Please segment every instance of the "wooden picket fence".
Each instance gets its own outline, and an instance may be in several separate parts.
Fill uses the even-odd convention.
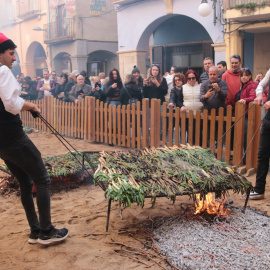
[[[101,143],[112,144],[124,147],[142,149],[140,148],[151,147],[170,146],[189,143],[191,145],[200,145],[204,148],[210,148],[212,153],[216,154],[217,159],[236,165],[241,165],[241,160],[243,155],[245,122],[245,117],[240,118],[245,112],[245,104],[236,103],[235,116],[230,105],[225,115],[224,109],[220,108],[218,114],[213,109],[210,115],[207,110],[194,112],[182,113],[179,108],[167,107],[167,103],[162,103],[162,111],[160,100],[154,99],[151,100],[151,107],[148,99],[143,99],[142,103],[138,102],[135,107],[135,104],[124,106],[111,106],[97,100],[93,97],[87,97],[76,105],[73,103],[66,103],[50,96],[38,101],[33,101],[41,110],[42,116],[62,135],[69,137],[82,139]],[[248,123],[247,146],[250,145],[246,155],[246,169],[257,168],[257,156],[259,141],[261,118],[261,110],[260,106],[256,106],[251,103],[248,115]],[[46,132],[50,132],[47,126],[38,118],[34,119],[29,112],[22,112],[21,117],[24,125]],[[236,122],[233,137],[230,127]],[[220,140],[225,131],[228,131],[224,138]]]

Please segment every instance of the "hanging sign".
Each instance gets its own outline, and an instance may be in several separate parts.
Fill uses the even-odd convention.
[[[107,9],[106,5],[106,1],[98,0],[90,0],[90,16],[97,16],[101,15],[101,13],[106,11]]]

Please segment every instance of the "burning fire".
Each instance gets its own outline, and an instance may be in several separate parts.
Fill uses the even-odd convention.
[[[0,189],[4,189],[3,188],[6,183],[5,178],[0,177]]]
[[[205,198],[205,199],[200,200],[200,196],[198,193],[196,196],[196,202],[195,204],[196,210],[194,214],[198,214],[206,211],[209,214],[215,214],[223,216],[228,214],[229,211],[230,210],[225,207],[225,198],[222,202],[222,203],[219,202],[214,200],[212,193],[208,193]]]

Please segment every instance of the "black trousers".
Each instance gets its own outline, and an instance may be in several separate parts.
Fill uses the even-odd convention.
[[[262,194],[265,192],[266,181],[266,177],[268,173],[269,166],[270,148],[270,120],[269,120],[265,118],[261,128],[260,135],[259,147],[258,152],[258,161],[256,179],[256,184],[254,189],[257,193]]]
[[[50,178],[45,167],[39,151],[29,138],[27,136],[13,143],[12,146],[6,147],[0,147],[0,157],[3,159],[13,175],[15,176],[19,183],[20,187],[21,199],[31,231],[48,231],[52,228],[50,212]],[[32,192],[33,182],[36,184],[36,190],[37,204],[39,215],[39,220],[38,218],[35,209]]]

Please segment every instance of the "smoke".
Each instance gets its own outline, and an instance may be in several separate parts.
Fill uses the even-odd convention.
[[[5,28],[10,27],[11,27],[14,22],[15,18],[15,8],[12,4],[11,1],[5,1],[5,4],[1,6],[0,13],[0,31],[3,32],[4,32]]]

